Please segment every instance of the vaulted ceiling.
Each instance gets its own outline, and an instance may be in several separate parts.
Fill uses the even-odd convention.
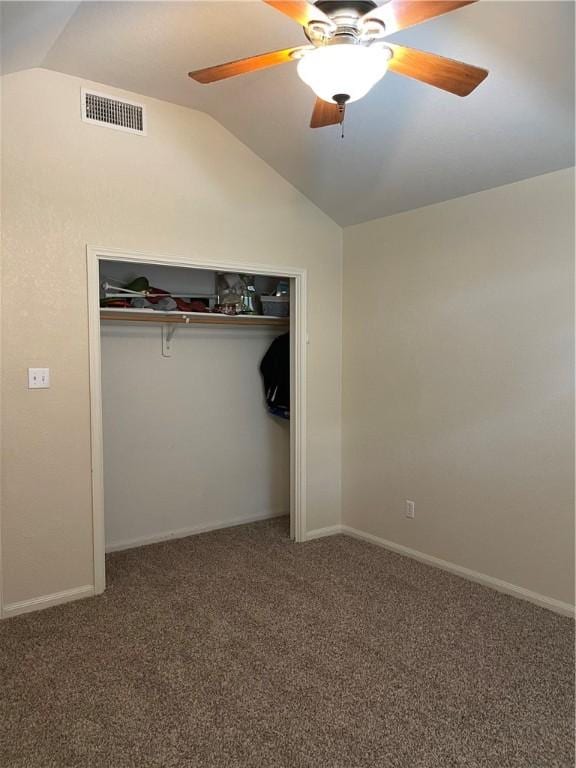
[[[348,107],[343,140],[337,127],[312,130],[308,127],[314,95],[298,78],[294,63],[205,86],[186,77],[189,70],[305,42],[301,27],[262,2],[205,2],[9,2],[2,5],[3,73],[30,67],[45,67],[208,112],[342,226],[438,202],[563,168],[574,164],[574,6],[573,2],[482,1],[394,35],[391,40],[487,68],[491,75],[468,98],[461,98],[389,72],[366,98]]]

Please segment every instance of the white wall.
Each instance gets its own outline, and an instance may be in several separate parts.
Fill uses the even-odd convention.
[[[343,419],[343,522],[388,540],[561,601],[574,603],[574,420],[573,294],[574,278],[574,170],[567,170],[345,229]],[[405,499],[416,501],[416,519],[404,518]]]
[[[161,325],[102,323],[102,372],[106,546],[111,549],[178,533],[290,513],[290,492],[289,422],[268,415],[258,365],[278,330],[261,328],[177,327],[172,344],[172,357],[161,357]]]
[[[341,400],[341,229],[209,116],[178,106],[126,93],[127,97],[147,104],[148,136],[140,137],[80,121],[80,79],[44,70],[30,70],[4,76],[2,121],[3,313],[3,455],[2,544],[5,605],[93,584],[90,467],[86,245],[181,256],[201,256],[214,260],[286,265],[308,269],[308,321],[307,478],[308,528],[313,529],[337,523],[340,518]],[[51,366],[52,388],[29,392],[26,387],[27,366]],[[104,85],[97,90],[122,94]]]

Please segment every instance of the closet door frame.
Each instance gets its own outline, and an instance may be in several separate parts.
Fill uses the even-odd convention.
[[[188,256],[166,255],[87,246],[90,409],[91,443],[94,592],[99,595],[105,588],[105,533],[101,357],[100,314],[100,277],[99,266],[101,260],[143,263],[148,264],[282,277],[290,280],[291,296],[290,331],[291,339],[290,500],[290,537],[297,542],[306,541],[306,419],[307,273],[305,269],[260,263],[230,262]]]

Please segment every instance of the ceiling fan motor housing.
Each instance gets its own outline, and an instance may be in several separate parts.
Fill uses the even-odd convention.
[[[372,0],[318,0],[314,5],[326,14],[329,18],[333,19],[338,16],[354,18],[358,19],[370,11],[377,7],[377,3]]]
[[[355,42],[361,41],[366,42],[382,36],[385,30],[384,22],[378,19],[365,19],[364,16],[379,6],[372,0],[320,0],[314,5],[331,21],[331,25],[325,21],[311,21],[304,29],[307,38],[316,45],[322,45],[332,42],[336,39],[340,42],[344,42],[343,36],[347,35],[354,38]]]

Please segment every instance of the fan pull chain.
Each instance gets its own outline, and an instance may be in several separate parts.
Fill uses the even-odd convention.
[[[344,125],[345,111],[346,101],[344,100],[338,103],[338,108],[340,115],[341,137],[339,138],[344,139]]]

